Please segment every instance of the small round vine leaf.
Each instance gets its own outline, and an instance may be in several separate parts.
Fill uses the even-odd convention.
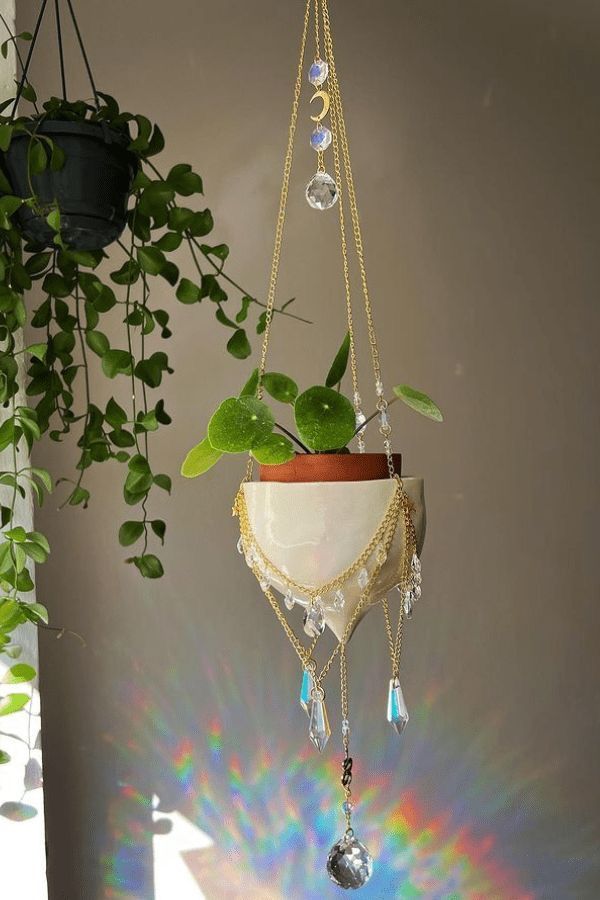
[[[295,454],[291,441],[283,435],[272,433],[263,441],[252,449],[252,455],[260,464],[271,465],[276,465],[284,463],[294,458]]]
[[[246,396],[239,398],[229,398],[222,403],[211,419],[208,426],[208,440],[214,449],[227,453],[236,453],[250,450],[254,446],[260,444],[272,431],[274,419],[270,409],[262,402],[253,397]]]
[[[187,478],[193,478],[203,474],[215,465],[223,455],[222,451],[214,449],[206,437],[202,441],[189,451],[181,467],[181,475]]]
[[[401,399],[407,406],[425,416],[437,422],[443,422],[443,415],[441,411],[431,398],[425,394],[414,389],[407,385],[399,385],[392,388],[395,395]]]
[[[264,374],[262,382],[265,389],[272,397],[282,403],[293,404],[298,396],[299,391],[296,382],[284,374],[273,372],[269,372]]]
[[[296,425],[300,439],[312,449],[322,451],[342,449],[352,439],[355,429],[355,414],[351,403],[346,397],[330,388],[314,385],[297,398],[294,409]]]

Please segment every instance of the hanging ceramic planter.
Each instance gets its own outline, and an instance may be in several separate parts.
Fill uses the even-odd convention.
[[[358,559],[361,564],[343,584],[320,597],[324,623],[340,641],[351,623],[350,636],[370,607],[400,585],[401,560],[406,550],[405,537],[402,529],[396,529],[390,548],[386,552],[381,542],[362,558],[384,519],[394,494],[395,480],[388,479],[291,483],[272,481],[251,482],[243,485],[248,523],[264,563],[264,575],[272,587],[281,593],[290,607],[296,605],[307,609],[320,586],[336,581],[338,574],[349,570]],[[417,541],[417,554],[421,554],[425,533],[424,479],[404,477],[404,490],[412,505],[412,515]],[[380,564],[384,552],[386,556],[375,580],[371,585],[367,602],[355,613],[373,569]],[[306,586],[308,591],[292,590],[290,583]],[[321,459],[321,456],[308,456],[306,460]]]
[[[334,55],[328,0],[306,0],[304,21],[264,321],[264,337],[259,365],[238,396],[224,400],[209,421],[207,435],[189,454],[181,470],[188,478],[205,473],[226,454],[250,452],[248,465],[232,509],[241,526],[238,547],[301,664],[299,705],[308,716],[308,737],[316,749],[323,753],[332,734],[325,690],[332,667],[339,663],[341,707],[340,731],[343,754],[340,777],[346,830],[332,847],[327,862],[328,875],[340,888],[357,889],[368,882],[374,865],[369,850],[354,836],[347,652],[350,639],[360,652],[360,621],[375,606],[383,612],[383,638],[389,650],[390,680],[382,695],[382,715],[400,736],[409,718],[400,683],[400,663],[404,626],[422,592],[421,554],[426,526],[423,478],[402,475],[402,457],[392,452],[389,406],[399,397],[410,407],[440,422],[441,412],[427,396],[405,385],[394,386],[393,396],[386,396],[372,302],[370,297],[354,181]],[[335,207],[339,219],[347,333],[323,385],[315,385],[302,393],[290,377],[266,369],[284,231],[302,84],[305,74],[312,86],[310,146],[316,151],[316,169],[305,188],[306,201],[318,214]],[[370,361],[374,411],[367,417],[360,392],[356,346],[358,315],[354,315],[349,260],[349,234],[354,244]],[[267,395],[293,411],[296,435],[280,420],[265,401]],[[365,453],[365,429],[372,420],[378,427],[383,453]],[[315,60],[304,70],[310,22],[314,21]],[[349,366],[352,382],[351,399],[343,394],[340,386]],[[260,463],[260,480],[254,481],[254,462]],[[331,147],[331,174],[325,165]]]
[[[71,1],[66,2],[92,89],[93,106],[80,101],[71,104],[67,102],[65,69],[59,0],[54,1],[63,96],[63,105],[55,110],[46,106],[44,113],[30,120],[21,120],[9,146],[0,156],[0,165],[13,195],[27,201],[16,211],[16,219],[24,237],[37,249],[55,246],[56,231],[46,219],[52,209],[60,209],[62,240],[75,250],[100,250],[117,240],[125,229],[128,203],[133,182],[139,166],[136,156],[127,150],[131,138],[126,120],[119,124],[119,131],[102,120],[100,100]],[[16,115],[19,100],[29,92],[28,73],[48,3],[43,0],[12,109],[11,123]],[[81,120],[86,108],[97,120]],[[41,153],[48,158],[39,167],[36,157]]]

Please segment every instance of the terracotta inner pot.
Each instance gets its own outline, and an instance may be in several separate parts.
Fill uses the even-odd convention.
[[[385,453],[343,454],[313,454],[297,454],[294,459],[280,465],[260,465],[260,482],[282,482],[291,483],[314,482],[357,481],[375,480],[389,478],[387,459]],[[401,474],[402,454],[393,454],[394,467],[397,474]]]

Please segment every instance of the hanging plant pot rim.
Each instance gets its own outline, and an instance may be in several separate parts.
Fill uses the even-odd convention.
[[[37,119],[32,119],[28,121],[35,133],[50,134],[66,134],[85,135],[102,141],[108,144],[117,144],[125,148],[131,143],[130,135],[116,130],[106,123],[83,120],[71,121],[73,120]],[[25,132],[16,132],[13,137],[13,141],[24,138],[29,139],[30,135]]]
[[[336,454],[315,453],[311,454],[297,454],[294,459],[279,465],[260,465],[260,482],[284,482],[288,483],[301,482],[365,481],[389,478],[386,453],[363,453]],[[401,474],[402,458],[401,454],[393,454],[395,473]]]

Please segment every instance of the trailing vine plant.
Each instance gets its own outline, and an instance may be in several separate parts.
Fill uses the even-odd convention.
[[[61,505],[87,507],[91,497],[86,477],[92,465],[111,461],[123,467],[123,500],[130,510],[118,531],[120,545],[133,548],[126,560],[148,579],[164,575],[157,548],[164,543],[167,523],[152,510],[154,493],[171,491],[171,475],[154,469],[150,452],[152,435],[172,422],[163,398],[154,394],[173,370],[163,345],[171,336],[169,303],[159,307],[153,300],[153,285],[165,281],[173,298],[185,306],[207,306],[227,332],[226,349],[236,360],[250,356],[248,322],[259,335],[265,328],[265,304],[235,281],[226,269],[230,249],[223,243],[206,243],[214,228],[212,212],[202,204],[202,178],[185,162],[163,171],[157,161],[165,144],[160,128],[143,115],[122,112],[115,98],[94,89],[94,102],[53,97],[40,104],[25,72],[16,97],[32,104],[31,113],[15,116],[16,98],[0,103],[0,401],[4,412],[0,432],[0,447],[12,461],[0,474],[0,482],[10,493],[10,501],[0,504],[0,654],[17,660],[22,650],[13,638],[16,627],[28,621],[49,628],[47,608],[29,599],[34,586],[28,566],[45,562],[51,549],[44,534],[26,530],[15,521],[16,500],[31,493],[39,506],[54,486],[49,472],[26,461],[44,435],[57,442],[74,435],[79,452],[74,476],[57,479],[64,493]],[[106,250],[77,250],[70,241],[59,200],[43,200],[36,191],[36,179],[62,170],[68,161],[59,140],[41,130],[48,122],[95,123],[122,136],[136,169],[128,200],[125,232]],[[17,192],[5,164],[14,141],[27,140],[27,193]],[[128,404],[112,396],[105,404],[94,395],[90,371],[96,364],[109,382],[125,381]],[[23,214],[32,213],[51,228],[49,246],[39,246],[23,234]],[[31,697],[24,692],[0,696],[0,717],[22,709]],[[9,668],[3,681],[12,684],[31,681],[37,673],[22,661]],[[120,337],[110,341],[106,322],[121,323]],[[19,401],[20,373],[24,367],[27,405]],[[306,322],[289,310],[290,299],[276,313]],[[0,48],[4,58],[17,39],[12,35]],[[0,750],[0,762],[8,762],[8,754]],[[32,35],[24,31],[19,37],[28,42]]]

